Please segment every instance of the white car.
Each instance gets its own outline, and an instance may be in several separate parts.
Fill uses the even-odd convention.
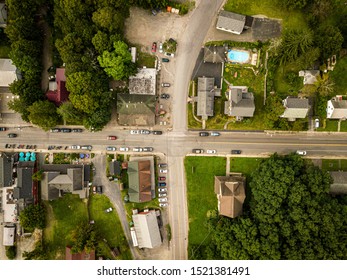
[[[167,207],[168,205],[168,203],[159,203],[159,206],[162,207]]]
[[[116,147],[115,147],[110,146],[105,149],[108,151],[116,151]]]
[[[167,192],[167,188],[158,188],[158,192]]]
[[[206,152],[209,154],[216,154],[216,150],[207,150]]]
[[[315,128],[319,128],[320,125],[318,117],[316,120],[315,118]]]
[[[140,130],[130,130],[130,134],[140,134]]]
[[[167,169],[160,169],[159,172],[162,173],[167,173]]]
[[[220,133],[218,132],[211,132],[210,135],[213,136],[220,136]]]
[[[120,146],[119,151],[121,151],[125,152],[129,150],[129,148],[125,147],[121,147]]]
[[[140,134],[150,134],[150,131],[148,130],[140,130]]]
[[[108,208],[104,211],[107,213],[112,212],[113,211],[112,207]]]
[[[164,198],[159,198],[158,201],[161,202],[167,202],[168,201],[167,197],[162,197]]]
[[[142,148],[138,147],[134,147],[133,150],[135,152],[141,152],[144,150]]]
[[[305,155],[308,153],[306,151],[302,151],[298,150],[296,153],[299,155]]]
[[[159,192],[158,197],[166,197],[167,195],[167,193],[160,193]]]
[[[159,53],[163,53],[163,45],[161,42],[159,45]]]
[[[79,149],[82,148],[78,145],[73,145],[72,144],[71,149]]]

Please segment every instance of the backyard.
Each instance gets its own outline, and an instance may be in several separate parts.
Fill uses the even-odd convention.
[[[347,159],[322,159],[322,170],[327,171],[347,171]]]

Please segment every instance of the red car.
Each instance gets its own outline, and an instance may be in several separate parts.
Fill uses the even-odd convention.
[[[152,52],[156,52],[157,47],[157,43],[155,42],[153,42],[152,47]]]
[[[107,139],[110,140],[115,140],[118,138],[115,136],[108,136]]]
[[[159,177],[160,182],[161,181],[165,181],[167,179],[164,177]]]

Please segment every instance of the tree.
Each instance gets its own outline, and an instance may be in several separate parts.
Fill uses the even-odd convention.
[[[300,10],[304,8],[308,4],[308,0],[283,0],[279,2],[283,5],[283,6],[289,10]]]
[[[101,107],[96,110],[89,116],[84,119],[84,126],[88,129],[94,131],[99,131],[110,121],[111,117],[111,111],[109,107]]]
[[[113,42],[121,40],[121,35],[119,34],[108,36],[108,34],[99,30],[94,36],[92,40],[92,42],[96,50],[99,54],[101,54],[105,51],[111,51],[113,46]]]
[[[122,15],[122,14],[115,9],[109,6],[100,9],[93,13],[92,18],[93,22],[98,26],[106,30],[111,33],[121,32],[123,31],[124,23],[124,19]]]
[[[29,120],[32,124],[37,125],[46,131],[53,127],[57,125],[60,119],[60,117],[57,112],[56,108],[54,104],[46,100],[47,101],[37,101],[31,105],[28,109],[29,114],[28,117]]]
[[[32,180],[37,182],[42,180],[43,178],[43,170],[40,170],[36,172],[32,175]]]
[[[58,114],[62,117],[64,121],[72,124],[75,123],[73,124],[81,123],[82,119],[83,121],[84,114],[82,113],[74,107],[72,103],[68,101],[67,101],[62,104],[57,109]]]
[[[15,259],[15,258],[17,254],[16,246],[6,246],[6,255],[9,260],[11,260]]]
[[[280,115],[282,115],[284,111],[284,107],[281,99],[278,95],[274,94],[270,94],[267,98],[266,100],[265,115],[265,120],[268,126],[272,128],[273,127],[275,122],[280,118]]]
[[[20,212],[19,218],[21,226],[27,230],[32,232],[35,228],[42,229],[45,227],[45,217],[46,213],[43,204],[35,204],[37,205],[32,204],[32,205],[27,206],[24,210]]]
[[[74,253],[79,253],[84,250],[87,252],[91,252],[89,251],[94,250],[97,243],[96,233],[95,232],[92,225],[88,223],[82,223],[74,230],[72,238],[73,240],[73,245],[70,250]]]
[[[23,120],[29,122],[29,117],[28,119],[29,114],[28,109],[27,111],[28,106],[22,99],[16,98],[17,99],[10,100],[8,103],[8,105],[9,109],[13,110],[18,113],[20,113]]]
[[[320,49],[322,59],[325,60],[333,55],[334,55],[338,54],[341,49],[343,41],[344,41],[343,37],[340,31],[337,27],[330,25],[323,25],[319,27],[315,33],[315,42],[316,46]]]
[[[317,88],[318,93],[322,96],[328,96],[332,93],[334,92],[334,82],[329,79],[329,75],[325,73],[323,73],[323,75],[317,77],[317,82],[316,80],[315,85]]]
[[[23,256],[24,259],[27,260],[48,260],[47,251],[42,242],[43,241],[37,241],[36,245],[35,243],[35,249],[30,252],[24,251]]]

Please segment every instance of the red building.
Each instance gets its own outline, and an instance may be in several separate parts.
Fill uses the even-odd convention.
[[[49,83],[49,90],[46,94],[47,99],[52,102],[54,102],[56,106],[60,105],[64,102],[68,100],[69,93],[66,88],[66,83],[65,68],[57,68],[56,71],[56,81],[53,81]]]

